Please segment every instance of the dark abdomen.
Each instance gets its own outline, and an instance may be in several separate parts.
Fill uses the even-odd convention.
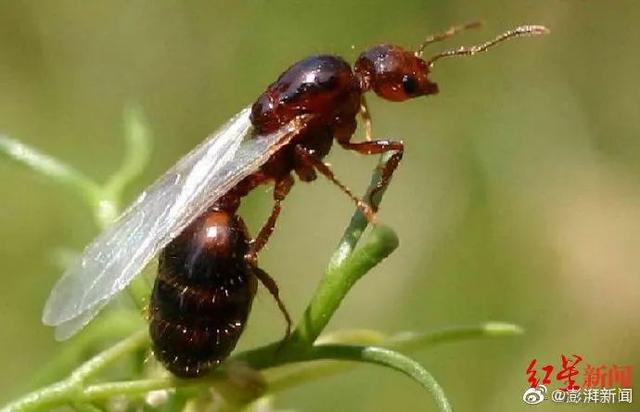
[[[215,211],[198,219],[164,249],[160,256],[158,272],[150,302],[150,332],[155,357],[172,373],[181,377],[195,377],[200,376],[221,363],[234,348],[245,326],[257,285],[257,281],[251,267],[243,260],[247,242],[244,226],[239,217]]]

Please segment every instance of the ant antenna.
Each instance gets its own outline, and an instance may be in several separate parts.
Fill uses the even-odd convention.
[[[429,35],[420,45],[417,49],[415,53],[416,57],[421,57],[426,46],[433,43],[442,41],[447,39],[453,36],[458,33],[471,29],[479,28],[484,25],[483,21],[473,21],[460,25],[451,26],[451,27],[445,31],[437,34]]]
[[[550,33],[550,30],[544,26],[538,25],[527,25],[523,26],[520,26],[501,34],[494,39],[481,44],[468,47],[462,47],[445,51],[432,57],[426,62],[428,67],[432,67],[435,62],[440,59],[443,58],[455,56],[471,56],[485,51],[497,44],[513,38],[529,36],[541,35]]]

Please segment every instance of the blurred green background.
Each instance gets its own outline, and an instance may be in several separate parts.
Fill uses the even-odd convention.
[[[518,24],[535,23],[550,26],[552,36],[513,41],[479,57],[442,61],[432,72],[441,94],[397,105],[370,96],[375,136],[405,139],[407,154],[383,203],[380,218],[398,232],[402,246],[358,284],[338,312],[329,329],[359,327],[395,332],[495,320],[512,321],[527,329],[524,337],[456,343],[413,355],[435,375],[458,411],[509,411],[529,409],[520,399],[527,384],[525,370],[531,358],[559,365],[561,354],[580,354],[589,364],[639,364],[640,264],[640,89],[637,78],[640,71],[640,4],[636,1],[537,0],[483,1],[252,1],[233,2],[179,1],[41,2],[10,1],[0,3],[0,130],[70,163],[101,181],[119,164],[122,154],[122,109],[127,102],[136,101],[145,109],[154,138],[152,165],[128,194],[132,197],[233,113],[249,103],[292,62],[313,53],[335,53],[352,62],[364,48],[384,41],[415,46],[425,35],[477,17],[487,21],[484,30],[464,34],[428,51],[481,41]],[[39,320],[43,304],[60,272],[52,257],[60,247],[82,248],[97,232],[89,213],[76,196],[13,164],[0,160],[0,180],[3,190],[0,208],[0,255],[2,279],[0,306],[0,404],[28,389],[30,378],[60,347]],[[312,185],[298,184],[289,197],[277,229],[260,262],[277,280],[293,315],[300,316],[354,207],[324,179]],[[277,407],[307,411],[433,410],[431,398],[407,377],[367,365],[355,371],[307,385],[277,396]],[[241,348],[253,347],[282,336],[282,320],[269,295],[260,291]],[[359,192],[365,187],[376,160],[334,150],[329,159],[340,177]],[[244,204],[253,231],[271,208],[267,188]],[[592,410],[632,409],[629,405],[595,405]],[[535,407],[539,411],[560,409],[549,401]]]

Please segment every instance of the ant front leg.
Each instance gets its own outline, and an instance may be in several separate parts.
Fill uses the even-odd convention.
[[[254,273],[258,279],[269,292],[275,300],[280,310],[285,318],[287,325],[284,340],[283,338],[283,343],[287,341],[291,334],[292,322],[291,318],[286,307],[279,297],[279,289],[275,280],[267,273],[263,270],[257,267],[254,267]]]
[[[274,230],[276,222],[281,211],[281,202],[285,199],[294,183],[293,177],[291,175],[287,175],[286,177],[275,182],[273,195],[274,199],[274,203],[271,214],[254,240],[252,241],[250,255],[252,255],[254,260],[257,254],[266,244]]]
[[[367,141],[371,141],[373,136],[372,127],[372,120],[370,112],[365,96],[361,94],[361,100],[359,113],[362,118],[364,123],[365,133],[365,138]]]
[[[303,146],[299,144],[295,146],[295,151],[300,160],[311,166],[337,186],[354,201],[356,205],[362,212],[370,223],[376,224],[377,220],[374,211],[368,203],[358,197],[345,185],[338,180],[329,166],[316,157],[313,153]]]
[[[404,145],[402,141],[380,140],[369,141],[354,143],[347,141],[339,141],[340,145],[347,150],[351,150],[364,155],[381,154],[392,151],[395,152],[384,163],[379,166],[380,170],[380,180],[374,189],[370,193],[368,197],[370,201],[381,191],[387,187],[393,175],[403,156],[404,150]]]

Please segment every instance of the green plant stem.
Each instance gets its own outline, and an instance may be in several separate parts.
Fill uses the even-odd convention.
[[[147,309],[147,303],[150,293],[151,285],[146,277],[142,275],[140,275],[133,279],[127,287],[126,291],[129,296],[133,302],[137,310],[136,314],[142,318],[144,318],[144,314]]]
[[[124,139],[125,145],[124,158],[119,168],[113,173],[109,177],[101,188],[102,198],[107,200],[101,203],[99,208],[94,210],[94,215],[99,226],[103,230],[114,221],[121,212],[121,207],[125,188],[142,174],[149,163],[152,143],[143,110],[136,103],[130,103],[124,111]],[[127,291],[139,311],[145,308],[150,286],[144,276],[139,276],[127,286]]]
[[[141,329],[142,321],[139,317],[133,316],[129,310],[122,310],[107,313],[78,334],[59,350],[51,361],[39,370],[37,374],[31,379],[31,384],[35,387],[41,386],[62,378],[70,373],[76,365],[82,362],[91,351],[107,342],[132,334]]]
[[[148,163],[151,145],[147,128],[141,110],[134,105],[125,111],[124,121],[125,125],[125,142],[126,146],[124,159],[119,169],[110,176],[104,185],[100,185],[69,165],[49,155],[43,153],[19,141],[0,134],[0,154],[43,176],[56,183],[66,187],[79,195],[85,202],[92,212],[95,222],[100,230],[104,230],[108,226],[120,215],[124,188],[141,174]],[[149,288],[145,280],[140,277],[131,284],[128,290],[139,310],[144,307],[147,292]]]
[[[76,402],[72,404],[73,409],[74,409],[79,412],[102,412],[102,409],[99,408],[89,403],[86,403]]]
[[[217,371],[204,378],[196,380],[182,380],[171,377],[165,377],[90,385],[84,388],[78,388],[72,378],[86,380],[123,355],[144,346],[149,342],[145,331],[141,331],[104,352],[83,365],[67,380],[38,390],[3,408],[2,412],[31,411],[68,403],[73,399],[79,399],[85,402],[107,399],[116,395],[141,395],[152,390],[176,388],[202,388],[219,385],[226,377],[221,371]],[[325,342],[361,343],[380,346],[396,351],[409,352],[451,342],[470,339],[513,336],[522,333],[521,329],[513,324],[493,322],[474,326],[451,327],[427,333],[402,333],[387,337],[375,331],[341,331],[322,338]],[[279,392],[304,383],[354,368],[358,363],[326,362],[316,362],[308,364],[293,366],[288,370],[281,371],[276,370],[266,375],[270,393]],[[228,364],[238,361],[247,361],[253,369],[266,369],[284,365],[293,362],[323,359],[346,360],[346,355],[333,353],[326,347],[345,346],[335,344],[319,345],[312,350],[292,353],[286,356],[273,357],[273,343],[260,351],[254,350],[252,356],[246,356],[247,352],[233,356]],[[350,360],[358,360],[357,356]]]
[[[391,229],[383,226],[378,226],[373,230],[366,246],[359,251],[354,253],[356,247],[369,223],[361,209],[357,207],[328,264],[328,268],[321,280],[312,299],[295,329],[292,336],[292,344],[297,345],[310,346],[325,328],[331,317],[355,282],[372,268],[394,251],[399,243],[397,236]],[[362,199],[367,199],[373,209],[377,211],[388,186],[383,187],[372,195],[382,180],[382,166],[391,158],[392,152],[381,155],[364,195]]]
[[[395,232],[386,226],[378,225],[372,231],[365,244],[343,260],[339,266],[330,266],[324,275],[292,336],[292,344],[310,346],[324,329],[346,295],[357,281],[365,274],[395,250],[399,242]]]
[[[90,400],[83,397],[85,382],[125,354],[133,351],[145,345],[148,341],[148,334],[144,331],[140,331],[123,340],[117,344],[93,357],[79,367],[66,379],[36,391],[4,407],[1,412],[41,410],[58,405],[75,402],[85,402]]]
[[[321,345],[316,347],[305,360],[318,360],[323,359],[355,361],[374,364],[389,367],[406,375],[412,378],[430,392],[436,402],[439,410],[443,412],[451,412],[452,409],[445,395],[443,390],[432,375],[417,362],[397,352],[384,348],[368,346],[346,345]]]
[[[363,212],[357,207],[337,247],[331,258],[328,265],[329,269],[334,268],[341,265],[344,260],[348,258],[355,249],[358,243],[369,223]],[[365,192],[363,199],[368,200],[369,204],[374,210],[378,210],[380,204],[388,186],[383,187],[376,192],[375,196],[371,196],[374,190],[382,180],[381,168],[393,155],[389,152],[381,155],[376,168],[371,178],[370,183]]]
[[[111,175],[103,186],[103,191],[111,195],[110,197],[121,200],[125,187],[141,175],[148,164],[152,147],[149,131],[147,127],[143,112],[136,104],[130,103],[124,112],[124,140],[126,145],[124,154],[124,158],[119,168]],[[117,204],[119,210],[120,205]]]
[[[93,209],[97,208],[101,198],[101,188],[94,182],[79,171],[72,167],[19,141],[0,134],[0,154],[45,177],[72,190],[81,196]]]
[[[506,337],[522,335],[524,332],[520,326],[509,323],[499,322],[489,322],[479,325],[460,326],[444,328],[433,332],[425,333],[406,332],[397,334],[392,337],[388,340],[388,344],[392,347],[403,352],[416,350],[442,343],[481,338],[491,338]]]
[[[131,352],[148,344],[149,340],[148,334],[146,330],[142,330],[135,333],[115,345],[95,356],[75,370],[71,375],[70,379],[77,382],[84,382],[94,376],[106,367],[110,365],[123,355]]]
[[[356,330],[338,331],[328,335],[320,337],[318,341],[338,343],[354,343],[380,346],[404,353],[427,349],[446,343],[482,338],[494,338],[516,336],[523,334],[522,328],[514,324],[498,322],[490,322],[484,324],[444,328],[439,330],[425,333],[402,332],[388,337],[378,331],[364,330]],[[269,392],[274,393],[286,390],[304,383],[335,375],[357,367],[358,363],[349,363],[326,361],[292,366],[267,372],[265,377],[269,383]]]
[[[88,361],[75,371],[67,380],[38,390],[3,408],[2,412],[30,411],[67,403],[74,399],[86,402],[105,399],[117,395],[140,395],[152,390],[188,387],[193,389],[214,386],[224,380],[224,374],[217,371],[205,378],[196,380],[182,380],[171,377],[165,377],[123,382],[116,382],[92,385],[82,388],[81,384],[124,355],[149,344],[146,331],[140,331]],[[334,342],[341,341],[349,343],[359,341],[368,345],[373,344],[399,351],[411,351],[449,342],[474,338],[512,336],[522,333],[520,328],[512,324],[492,322],[476,326],[467,326],[443,329],[428,333],[402,333],[386,338],[377,331],[343,331],[321,338],[326,342]],[[273,356],[276,343],[259,349],[236,355],[229,361],[246,361],[252,368],[259,369],[271,368],[293,362],[322,359],[345,359],[345,355],[338,354],[334,356],[327,349],[293,352],[280,356]],[[353,363],[347,364],[331,362],[321,363],[315,362],[284,373],[277,373],[268,378],[269,390],[273,393],[354,367]],[[342,345],[320,345],[316,347],[324,348]]]

